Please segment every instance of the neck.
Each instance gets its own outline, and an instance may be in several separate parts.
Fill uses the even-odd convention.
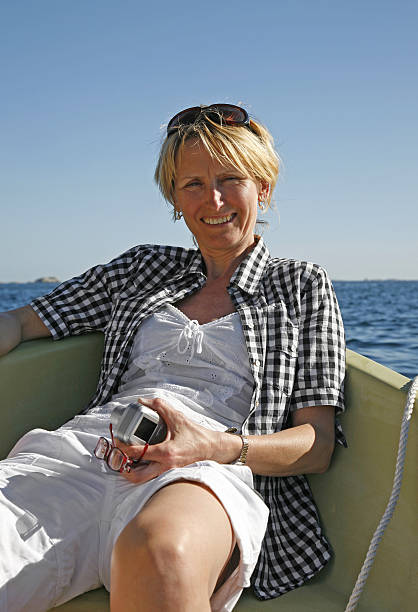
[[[220,252],[211,252],[205,249],[201,251],[205,263],[207,279],[208,282],[215,281],[221,282],[225,280],[225,286],[227,285],[234,272],[241,262],[254,247],[256,243],[255,239],[250,245],[240,249],[229,252],[224,250]]]

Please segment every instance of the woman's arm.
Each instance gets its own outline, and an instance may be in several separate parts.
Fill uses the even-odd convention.
[[[310,473],[322,473],[326,471],[329,465],[335,444],[335,426],[334,422],[335,408],[331,406],[317,406],[299,409],[293,413],[292,427],[270,435],[246,436],[249,442],[246,464],[250,467],[255,474],[274,476],[285,476]],[[233,462],[240,455],[242,444],[241,439],[238,435],[238,443],[227,440],[230,434],[221,434],[222,438],[221,443],[225,463]]]
[[[7,353],[17,346],[20,342],[31,339],[50,336],[51,334],[49,330],[45,325],[40,318],[30,306],[24,306],[17,309],[0,313],[0,356]]]
[[[271,435],[248,436],[249,446],[246,463],[255,474],[278,476],[285,476],[306,473],[324,472],[327,468],[334,448],[334,406],[320,406],[297,410],[293,415],[293,427]],[[181,467],[200,460],[211,460],[226,464],[235,462],[241,454],[242,442],[240,436],[223,432],[209,430],[189,421],[183,414],[170,406],[164,399],[140,399],[141,403],[157,411],[167,424],[168,434],[165,442],[148,447],[145,459],[152,463],[140,465],[125,476],[131,481],[141,483],[151,479],[172,468]],[[142,446],[128,446],[119,441],[117,445],[133,459],[138,458],[142,453]]]

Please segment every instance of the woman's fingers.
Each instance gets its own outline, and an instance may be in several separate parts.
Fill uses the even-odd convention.
[[[130,459],[135,460],[139,460],[144,451],[145,445],[128,445],[124,443],[119,439],[115,438],[115,442],[116,446],[126,454]]]
[[[148,407],[155,411],[162,418],[166,424],[168,430],[171,422],[180,416],[182,416],[182,413],[170,406],[164,399],[160,398],[146,398],[138,397],[138,403]]]
[[[139,397],[137,402],[157,412],[167,425],[167,437],[165,441],[158,444],[150,445],[146,452],[144,459],[146,463],[133,466],[130,473],[124,475],[129,481],[138,483],[145,482],[173,468],[185,466],[200,460],[213,459],[216,455],[219,433],[207,429],[187,419],[182,412],[170,406],[163,398],[145,398]],[[126,445],[118,440],[117,445],[133,460],[139,460],[144,450],[144,445]]]
[[[126,479],[133,483],[137,484],[141,484],[153,479],[162,473],[161,467],[158,463],[152,462],[147,463],[145,462],[137,465],[135,468],[133,465],[130,472],[124,472],[123,475]]]

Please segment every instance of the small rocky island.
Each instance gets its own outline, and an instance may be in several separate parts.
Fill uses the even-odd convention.
[[[46,277],[41,277],[35,280],[34,282],[37,283],[58,283],[60,282],[59,279],[53,276],[44,276]]]

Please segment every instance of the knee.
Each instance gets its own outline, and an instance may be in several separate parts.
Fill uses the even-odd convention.
[[[116,564],[125,571],[135,571],[149,576],[151,575],[162,580],[172,580],[175,576],[176,581],[190,580],[190,576],[193,572],[193,565],[190,561],[187,544],[184,537],[180,537],[173,531],[168,532],[156,527],[150,528],[139,525],[130,524],[121,533],[114,547],[112,557],[112,566]]]
[[[126,612],[130,610],[163,610],[167,612],[209,610],[208,585],[204,578],[204,572],[200,572],[189,553],[186,542],[169,531],[162,529],[149,531],[145,529],[133,529],[129,526],[122,533],[115,544],[112,557],[111,588],[111,612]]]

